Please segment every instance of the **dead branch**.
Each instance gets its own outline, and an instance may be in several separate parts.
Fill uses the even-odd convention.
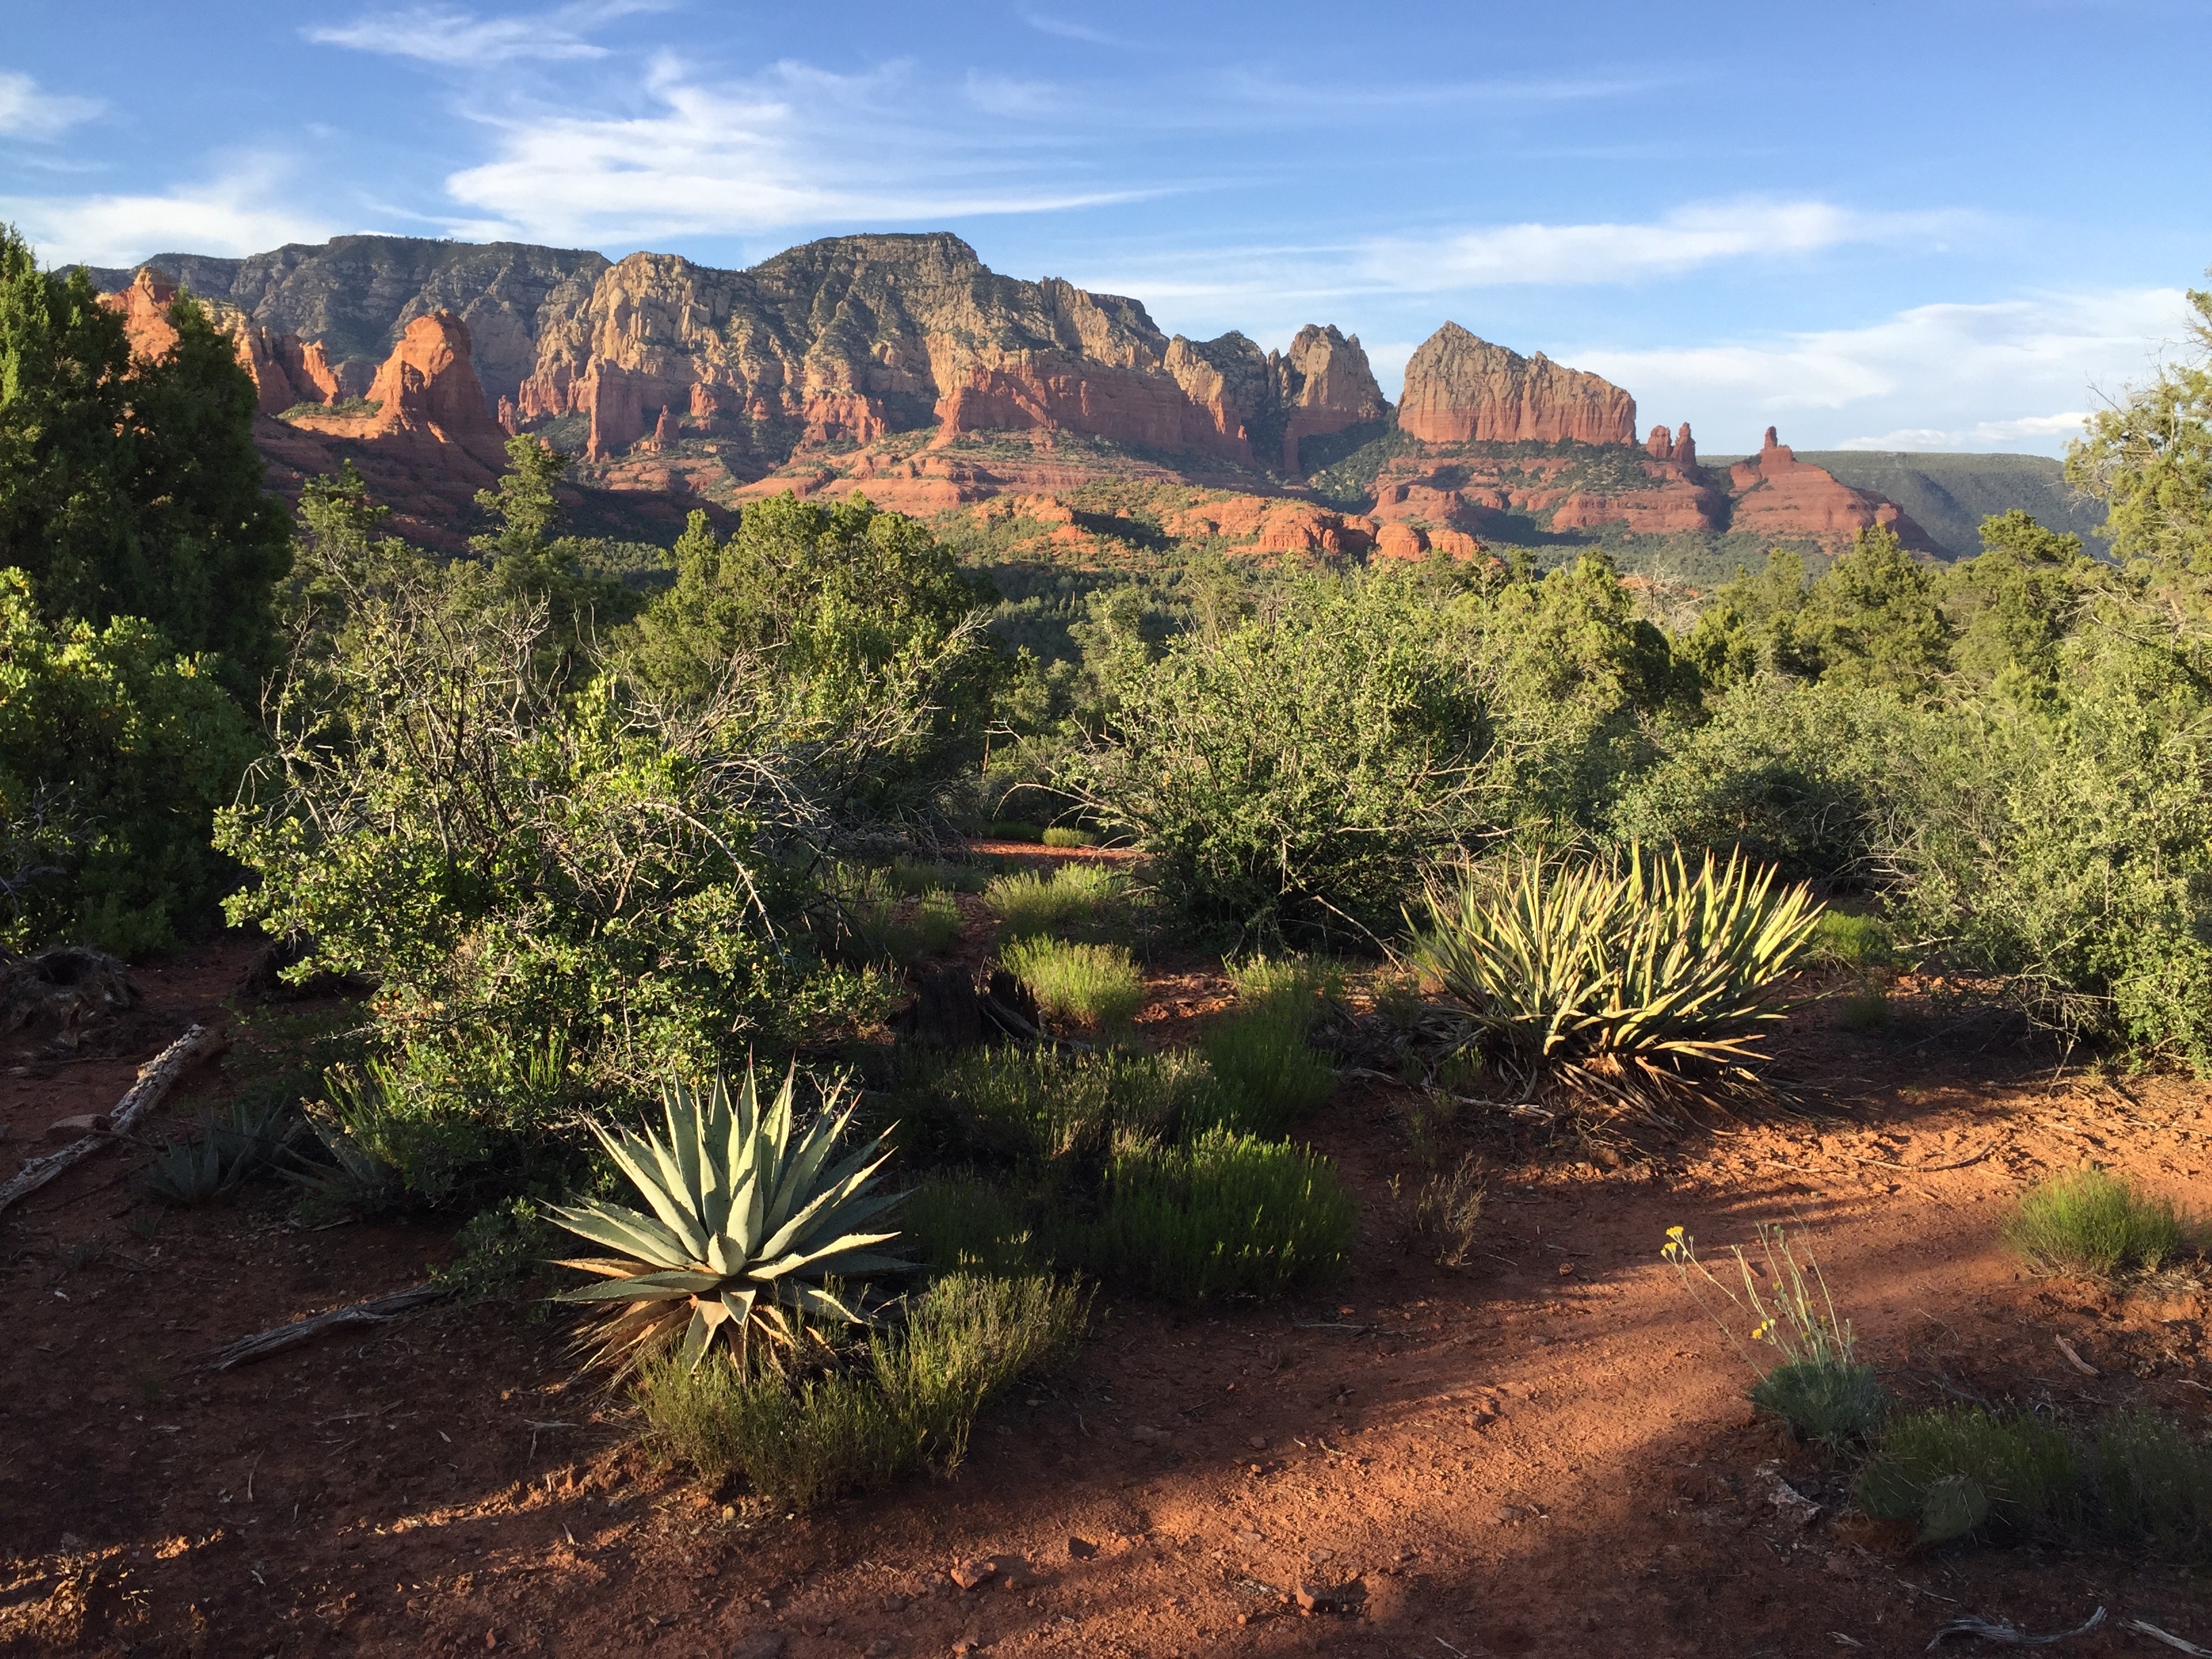
[[[336,1331],[383,1324],[399,1316],[451,1296],[450,1288],[434,1284],[423,1284],[292,1322],[235,1340],[216,1351],[207,1362],[207,1368],[220,1370],[258,1360]]]
[[[222,1048],[225,1040],[221,1029],[195,1024],[138,1071],[137,1080],[108,1115],[106,1131],[84,1136],[50,1156],[27,1160],[20,1172],[0,1188],[0,1211],[48,1182],[107,1143],[126,1135],[137,1120],[161,1100],[185,1073]]]

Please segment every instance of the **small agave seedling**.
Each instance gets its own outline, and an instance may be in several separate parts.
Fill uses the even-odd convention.
[[[562,1293],[562,1301],[613,1304],[598,1333],[592,1358],[624,1372],[683,1333],[683,1356],[695,1369],[719,1336],[726,1337],[742,1367],[752,1331],[787,1346],[796,1334],[789,1313],[861,1324],[868,1316],[840,1297],[830,1279],[908,1266],[872,1250],[897,1234],[860,1230],[905,1194],[872,1191],[888,1153],[881,1137],[831,1168],[830,1157],[854,1109],[831,1090],[820,1115],[793,1142],[794,1069],[763,1110],[750,1065],[734,1097],[720,1076],[705,1087],[673,1080],[663,1091],[666,1138],[592,1126],[603,1146],[650,1205],[653,1215],[599,1201],[550,1210],[561,1226],[623,1255],[561,1261],[608,1280]]]

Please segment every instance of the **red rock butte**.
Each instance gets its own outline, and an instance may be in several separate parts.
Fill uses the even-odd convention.
[[[1529,359],[1480,338],[1456,324],[1448,322],[1415,350],[1408,362],[1398,416],[1401,430],[1425,442],[1633,444],[1637,410],[1632,395],[1599,376],[1557,365],[1540,352]]]

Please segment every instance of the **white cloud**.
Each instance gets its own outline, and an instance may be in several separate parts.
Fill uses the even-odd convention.
[[[1121,39],[1095,27],[1032,11],[1024,11],[1020,15],[1024,22],[1035,30],[1060,38],[1091,44],[1121,46],[1127,44]]]
[[[276,199],[282,169],[271,162],[249,162],[204,185],[181,187],[161,194],[114,193],[69,198],[0,197],[0,217],[15,222],[47,264],[128,264],[155,252],[173,249],[219,256],[239,256],[267,250],[290,241],[318,241],[334,233],[330,224],[293,210]]]
[[[105,106],[99,100],[46,92],[31,76],[0,70],[0,135],[41,140],[54,139],[64,131],[100,113]]]
[[[2185,297],[2178,289],[2148,289],[2048,295],[1980,304],[1936,304],[1913,307],[1867,326],[1691,347],[1649,349],[1562,347],[1554,356],[1620,383],[1636,395],[1647,420],[1691,418],[1705,448],[1725,453],[1752,444],[1760,426],[1787,423],[1783,437],[1803,447],[2019,449],[2056,453],[2079,428],[2085,401],[2113,395],[2151,372],[2161,350],[2183,337]]]
[[[1519,284],[1553,286],[1613,283],[1676,276],[1722,261],[1800,257],[1851,244],[1901,241],[1933,242],[1966,222],[1960,214],[1869,214],[1815,200],[1787,202],[1748,201],[1686,206],[1650,222],[1528,223],[1476,228],[1432,240],[1391,239],[1369,242],[1360,251],[1358,271],[1376,287],[1425,292]]]
[[[450,175],[452,197],[507,234],[596,244],[690,234],[732,234],[836,223],[902,223],[975,215],[1034,212],[1132,199],[1142,192],[1035,179],[1036,144],[957,135],[930,121],[910,117],[906,65],[893,63],[866,76],[838,76],[786,61],[750,82],[716,87],[695,82],[672,58],[656,62],[644,89],[651,112],[613,115],[546,112],[489,119],[498,134],[496,159]]]
[[[310,41],[450,66],[478,66],[521,60],[562,60],[605,57],[608,50],[586,38],[590,30],[623,15],[659,8],[649,0],[599,0],[598,3],[574,3],[539,14],[484,17],[448,8],[426,7],[366,14],[343,26],[310,28],[303,33]]]

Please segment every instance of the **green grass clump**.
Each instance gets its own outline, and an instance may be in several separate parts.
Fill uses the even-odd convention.
[[[1182,1146],[1130,1139],[1117,1147],[1109,1174],[1106,1213],[1097,1224],[1068,1232],[1073,1248],[1096,1267],[1174,1300],[1194,1301],[1239,1295],[1268,1296],[1331,1279],[1343,1269],[1357,1218],[1358,1204],[1344,1191],[1328,1160],[1304,1148],[1259,1139],[1216,1127]]]
[[[1102,839],[1094,832],[1070,827],[1054,826],[1043,830],[1041,838],[1042,844],[1048,848],[1079,848],[1097,847]]]
[[[1262,1136],[1280,1136],[1329,1098],[1335,1085],[1334,1068],[1306,1041],[1321,1011],[1320,997],[1335,985],[1335,975],[1306,958],[1259,957],[1231,967],[1229,972],[1240,998],[1237,1007],[1209,1030],[1200,1042],[1217,1083],[1209,1121]]]
[[[757,1493],[799,1510],[848,1494],[877,1490],[920,1463],[947,1473],[962,1461],[975,1418],[990,1399],[1021,1375],[1066,1358],[1079,1335],[1088,1303],[1080,1291],[1036,1274],[1004,1279],[953,1273],[908,1303],[903,1327],[880,1330],[870,1343],[866,1366],[794,1382],[769,1366],[748,1370],[718,1350],[695,1368],[672,1350],[648,1360],[641,1367],[639,1395],[649,1443],[665,1459],[690,1463],[708,1481],[741,1474]]]
[[[689,1462],[709,1482],[740,1474],[757,1493],[796,1510],[810,1509],[849,1492],[878,1490],[914,1464],[921,1452],[916,1431],[898,1413],[871,1376],[835,1374],[793,1384],[772,1370],[749,1376],[719,1352],[694,1370],[673,1353],[647,1362],[641,1370],[641,1401],[649,1443],[669,1460]]]
[[[1211,1079],[1204,1062],[1187,1051],[1142,1054],[1110,1051],[1064,1057],[1032,1046],[975,1049],[957,1058],[917,1090],[917,1111],[941,1127],[953,1144],[949,1150],[1000,1162],[1051,1164],[1073,1160],[1103,1164],[1118,1134],[1171,1139],[1210,1096]]]
[[[2202,1562],[2212,1559],[2212,1445],[2191,1438],[2173,1421],[2137,1410],[2123,1410],[2105,1419],[2097,1434],[2091,1462],[2096,1478],[2100,1523],[2106,1531],[2128,1540],[2147,1542],[2165,1556]]]
[[[890,884],[897,893],[918,896],[937,889],[964,893],[981,893],[988,880],[987,872],[976,864],[943,860],[919,860],[902,857],[893,860],[888,870]]]
[[[1812,932],[1809,947],[1814,960],[1866,972],[1891,965],[1894,959],[1893,940],[1889,928],[1880,918],[1830,909],[1822,912]]]
[[[984,890],[985,903],[1000,922],[1003,937],[1016,939],[1048,933],[1079,931],[1100,937],[1125,922],[1128,895],[1126,883],[1115,872],[1097,864],[1065,864],[1048,876],[1024,869],[994,878]]]
[[[1216,1080],[1211,1121],[1260,1135],[1279,1136],[1329,1099],[1336,1083],[1334,1067],[1307,1041],[1312,1021],[1311,1009],[1287,998],[1241,1006],[1215,1024],[1201,1038],[1201,1047]]]
[[[2181,1213],[2172,1203],[2141,1194],[2126,1179],[2094,1166],[2052,1177],[2026,1193],[2002,1229],[2007,1242],[2036,1267],[2109,1279],[2130,1271],[2154,1272],[2184,1253],[2186,1228]]]
[[[951,891],[934,888],[922,894],[916,901],[908,923],[925,953],[938,953],[949,948],[958,940],[962,928],[962,915]]]
[[[904,1330],[871,1348],[876,1382],[914,1434],[923,1456],[938,1473],[949,1473],[963,1461],[973,1424],[987,1402],[1019,1376],[1052,1367],[1072,1356],[1087,1316],[1089,1295],[1043,1274],[999,1277],[957,1273],[939,1279],[910,1305]]]
[[[1092,1032],[1112,1032],[1126,1028],[1145,1002],[1143,981],[1126,946],[1071,943],[1039,937],[1016,941],[1000,954],[1003,965],[1030,990],[1047,1019],[1070,1022]]]
[[[911,1249],[921,1261],[939,1271],[964,1270],[1012,1274],[1030,1270],[1037,1265],[1033,1231],[1024,1221],[1019,1206],[1006,1192],[975,1175],[947,1173],[927,1178],[909,1194],[899,1212],[902,1246]]]
[[[1938,1543],[1974,1534],[2000,1532],[2050,1536],[2077,1527],[2082,1518],[2081,1472],[2074,1446],[2063,1431],[2027,1413],[1996,1414],[1976,1407],[1918,1413],[1893,1420],[1877,1443],[1875,1456],[1856,1478],[1853,1495],[1860,1510],[1876,1519],[1914,1522],[1924,1542]]]
[[[1888,1418],[1892,1398],[1870,1366],[1828,1359],[1810,1359],[1784,1364],[1767,1372],[1749,1390],[1753,1403],[1786,1420],[1800,1438],[1839,1449],[1867,1439]]]
[[[1039,842],[1043,834],[1042,827],[1030,823],[1018,821],[995,821],[987,826],[983,834],[987,839],[1032,843]]]

